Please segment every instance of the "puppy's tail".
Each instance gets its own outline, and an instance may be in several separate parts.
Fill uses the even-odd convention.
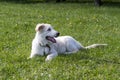
[[[84,49],[89,49],[99,47],[107,46],[107,44],[93,44],[89,46],[84,47],[86,48]]]

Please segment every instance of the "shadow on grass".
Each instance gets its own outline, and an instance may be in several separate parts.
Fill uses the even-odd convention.
[[[0,0],[0,2],[2,2],[15,3],[25,4],[29,4],[42,3],[58,3],[56,4],[63,3],[67,3],[65,4],[70,3],[80,3],[78,4],[83,3],[81,4],[86,3],[93,3],[93,1],[71,1],[61,2],[49,1],[41,1],[37,0],[39,1],[36,1],[32,0],[34,1],[30,0],[32,1],[28,0]]]
[[[110,7],[116,7],[120,8],[120,1],[116,2],[103,2],[103,6]]]
[[[118,60],[110,59],[100,58],[95,56],[91,56],[89,55],[90,51],[91,50],[85,50],[83,51],[79,52],[81,53],[72,54],[68,55],[69,54],[64,55],[66,54],[63,54],[59,56],[62,57],[63,61],[65,58],[65,62],[67,60],[70,60],[70,62],[73,61],[74,62],[78,62],[79,60],[88,61],[89,62],[90,61],[94,61],[98,64],[105,64],[103,63],[110,64],[120,64],[120,62]],[[68,59],[66,59],[66,58],[67,58]]]
[[[53,63],[55,61],[56,63],[56,59],[58,63],[59,62],[60,63],[65,61],[66,62],[67,60],[68,63],[72,61],[73,62],[77,62],[81,61],[81,60],[86,62],[87,60],[87,62],[92,61],[93,61],[98,64],[105,64],[103,63],[108,64],[120,64],[120,62],[118,60],[110,59],[100,58],[95,56],[91,56],[89,55],[90,51],[91,50],[81,50],[83,51],[79,51],[79,53],[69,54],[61,54],[57,56],[57,57],[52,60]],[[47,55],[45,56],[36,56],[35,58],[31,59],[26,59],[26,61],[29,61],[41,64],[41,63],[45,63],[45,58],[46,60]]]
[[[6,2],[11,3],[24,4],[30,4],[43,3],[57,3],[54,1],[48,1],[50,2],[42,1],[37,0],[39,1],[33,1],[35,0],[31,1],[33,0],[0,0],[0,2]],[[120,7],[120,1],[119,0],[117,1],[104,1],[102,2],[102,6],[113,7]],[[84,1],[72,1],[60,2],[56,4],[62,3],[66,3],[65,4],[70,3],[74,3],[83,4],[87,4],[85,3],[90,4],[88,3],[93,4],[94,4],[94,1],[93,0],[89,1],[86,1],[82,0]]]
[[[23,4],[34,4],[39,3],[43,3],[43,1],[33,1],[21,0],[0,0],[0,2],[5,2],[10,3]]]

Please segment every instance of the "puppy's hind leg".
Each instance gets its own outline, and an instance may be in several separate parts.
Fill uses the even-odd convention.
[[[75,43],[70,45],[67,47],[67,52],[66,50],[65,54],[69,54],[76,53],[80,50],[85,49],[85,47],[80,44],[81,43],[76,42]]]
[[[79,52],[78,51],[77,49],[76,51],[66,52],[64,53],[66,54],[70,54]]]

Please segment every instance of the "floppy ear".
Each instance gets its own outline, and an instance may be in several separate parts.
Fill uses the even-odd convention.
[[[39,31],[43,30],[44,26],[45,28],[44,24],[37,24],[35,30],[36,32]]]

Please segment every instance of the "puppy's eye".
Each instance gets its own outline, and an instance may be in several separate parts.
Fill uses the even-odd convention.
[[[51,31],[51,28],[50,28],[46,31]]]

